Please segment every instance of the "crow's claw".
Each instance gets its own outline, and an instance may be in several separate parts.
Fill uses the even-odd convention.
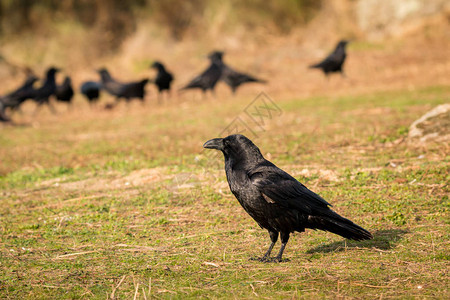
[[[287,262],[291,261],[288,259],[284,259],[277,257],[269,258],[271,257],[266,257],[262,256],[264,257],[253,257],[248,260],[255,261],[256,261],[268,263],[275,263]]]

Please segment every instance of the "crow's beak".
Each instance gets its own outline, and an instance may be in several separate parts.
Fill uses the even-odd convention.
[[[221,138],[216,138],[208,141],[203,145],[203,147],[209,149],[213,149],[222,150],[223,148],[223,139]]]

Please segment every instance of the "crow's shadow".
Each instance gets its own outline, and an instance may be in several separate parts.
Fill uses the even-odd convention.
[[[321,253],[338,252],[346,250],[353,248],[376,248],[382,250],[388,250],[395,247],[398,242],[408,231],[399,229],[391,229],[389,230],[381,230],[374,233],[374,237],[372,240],[358,241],[345,240],[341,241],[334,242],[327,244],[323,244],[316,247],[305,252],[311,254],[316,253]]]

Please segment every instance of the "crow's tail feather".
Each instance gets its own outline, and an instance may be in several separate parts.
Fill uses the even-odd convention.
[[[360,240],[366,240],[374,238],[371,233],[363,228],[357,225],[351,221],[347,219],[342,217],[335,213],[331,214],[333,215],[327,216],[310,216],[310,220],[313,225],[314,229],[318,229],[331,232],[339,235],[345,238],[359,241]]]

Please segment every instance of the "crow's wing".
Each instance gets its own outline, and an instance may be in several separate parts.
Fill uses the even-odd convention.
[[[268,161],[252,169],[248,174],[252,184],[262,193],[264,198],[270,203],[275,203],[281,206],[288,208],[296,209],[306,214],[310,214],[314,215],[330,211],[328,207],[330,204],[321,197],[307,188],[294,178]]]
[[[214,88],[215,85],[220,78],[222,71],[219,67],[213,64],[211,64],[205,71],[196,77],[187,85],[183,88],[182,89],[197,88],[206,89],[204,90]]]
[[[172,74],[168,72],[165,72],[164,77],[165,80],[170,83],[174,78]]]
[[[111,94],[115,96],[122,96],[122,95],[124,91],[124,84],[111,80],[107,80],[109,81],[102,81],[102,88],[103,88]]]
[[[338,65],[342,62],[343,59],[342,54],[339,54],[335,52],[333,52],[321,62],[312,67],[325,68]]]
[[[170,86],[171,81],[174,79],[171,73],[165,72],[159,72],[157,75],[156,79],[154,81],[155,84],[159,86],[159,85],[164,86]]]
[[[81,93],[85,94],[90,92],[93,91],[99,91],[102,87],[100,83],[91,81],[88,81],[83,83],[80,89]]]
[[[232,86],[238,86],[243,83],[248,82],[261,82],[263,83],[264,81],[244,73],[239,72],[227,66],[223,69],[223,73],[221,79],[229,85]]]

